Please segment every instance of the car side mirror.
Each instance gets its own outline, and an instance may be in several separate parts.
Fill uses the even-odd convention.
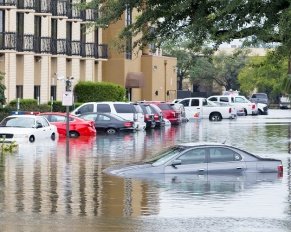
[[[174,160],[171,164],[172,167],[176,168],[176,165],[181,165],[182,163],[182,161],[180,160]]]
[[[36,126],[36,129],[41,128],[43,127],[41,123],[40,125],[39,122]]]

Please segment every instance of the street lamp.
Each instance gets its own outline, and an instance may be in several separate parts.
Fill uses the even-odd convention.
[[[66,137],[69,138],[69,107],[73,105],[73,95],[71,87],[72,87],[72,82],[74,79],[74,77],[73,76],[65,78],[64,76],[58,76],[58,74],[56,73],[54,74],[57,76],[57,80],[64,82],[65,82],[66,86],[65,90],[67,91],[63,92],[62,105],[65,106],[66,106]]]

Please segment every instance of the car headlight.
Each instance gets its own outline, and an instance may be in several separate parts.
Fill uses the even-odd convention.
[[[28,135],[26,134],[14,134],[14,138],[28,138]]]

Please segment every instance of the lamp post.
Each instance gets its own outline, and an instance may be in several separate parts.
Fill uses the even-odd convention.
[[[58,74],[56,73],[54,74],[57,76],[57,80],[64,82],[65,82],[66,85],[65,90],[67,91],[63,92],[62,105],[65,106],[66,106],[66,137],[69,138],[69,107],[73,105],[73,95],[71,87],[72,87],[72,82],[74,79],[74,77],[72,76],[65,79],[64,76],[58,76]]]

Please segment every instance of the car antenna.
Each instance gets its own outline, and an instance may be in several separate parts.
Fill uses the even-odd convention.
[[[226,139],[225,141],[221,144],[225,144],[226,143]]]

